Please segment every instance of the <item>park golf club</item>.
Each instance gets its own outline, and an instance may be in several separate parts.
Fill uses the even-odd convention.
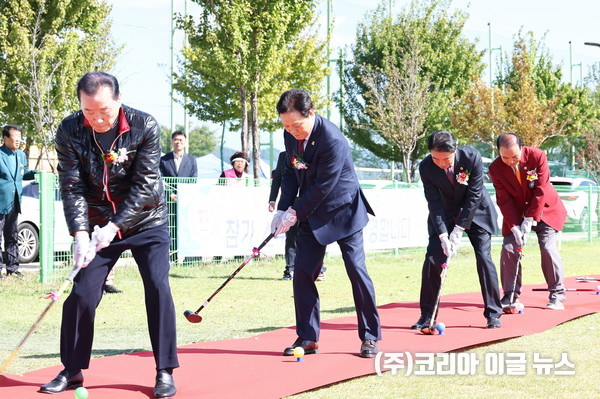
[[[450,257],[448,257],[445,263],[442,264],[442,273],[439,290],[438,291],[436,300],[433,311],[432,316],[428,324],[421,329],[421,333],[428,335],[433,335],[435,331],[437,314],[441,297],[442,288],[447,275],[447,271],[449,266]]]
[[[227,285],[251,260],[260,255],[260,250],[274,237],[274,233],[271,233],[259,246],[258,248],[253,248],[252,255],[247,258],[226,280],[195,312],[188,310],[184,311],[184,315],[189,322],[194,323],[198,323],[202,321],[202,317],[198,313]]]
[[[503,312],[506,313],[513,313],[511,314],[517,313],[521,310],[523,305],[519,306],[515,303],[515,293],[518,276],[521,268],[521,262],[523,255],[523,249],[521,245],[517,249],[518,255],[515,273],[510,299],[509,305],[503,307]]]
[[[75,277],[81,269],[81,266],[75,266],[69,274],[67,278],[60,287],[59,289],[53,292],[49,293],[46,299],[50,299],[50,301],[44,310],[34,323],[27,333],[12,352],[4,363],[0,367],[0,374],[4,371],[16,356],[22,347],[33,333],[54,304],[56,302],[60,299],[60,297],[65,290],[73,281]]]

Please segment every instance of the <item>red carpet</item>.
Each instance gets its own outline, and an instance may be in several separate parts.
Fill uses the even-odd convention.
[[[188,345],[179,348],[181,368],[176,370],[175,375],[178,391],[176,398],[278,398],[347,379],[375,373],[374,361],[357,357],[360,344],[357,334],[355,316],[323,321],[319,354],[306,356],[303,362],[296,362],[294,357],[281,357],[282,350],[295,340],[294,328],[280,329],[248,338]],[[569,320],[600,311],[600,296],[591,291],[569,292],[564,312],[544,309],[547,299],[547,292],[532,292],[531,288],[544,288],[538,285],[524,287],[521,298],[526,307],[523,314],[504,315],[501,320],[503,325],[502,329],[486,330],[482,310],[480,293],[443,295],[438,321],[446,323],[445,335],[426,336],[408,327],[419,317],[418,303],[396,303],[380,306],[384,340],[380,344],[380,350],[387,352],[446,352],[479,344],[540,332]],[[91,369],[85,372],[85,385],[89,391],[91,399],[105,399],[151,398],[154,375],[154,362],[150,351],[91,360]],[[51,379],[61,370],[62,365],[30,372],[22,376],[8,375],[0,377],[0,396],[5,399],[44,398],[49,397],[36,392],[38,387]],[[569,288],[594,288],[598,283],[576,282],[575,277],[567,279],[566,284]],[[73,390],[51,397],[58,398],[74,398]]]

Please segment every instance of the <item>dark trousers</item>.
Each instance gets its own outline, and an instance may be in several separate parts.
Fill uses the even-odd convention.
[[[290,273],[294,272],[294,268],[296,256],[296,239],[298,231],[298,224],[293,225],[286,233],[285,246],[285,255],[286,263],[285,272]]]
[[[18,237],[18,227],[17,223],[18,215],[20,210],[18,204],[18,198],[15,198],[15,205],[9,213],[0,215],[0,230],[4,243],[4,251],[1,261],[5,266],[8,273],[12,273],[18,270],[19,266]],[[0,272],[2,268],[0,265]]]
[[[90,360],[94,330],[95,311],[102,297],[102,289],[105,279],[123,251],[130,249],[137,264],[144,286],[146,311],[149,333],[157,369],[178,367],[176,340],[175,311],[168,279],[169,267],[168,251],[170,241],[166,224],[121,239],[116,238],[108,247],[101,250],[87,267],[80,270],[74,281],[73,290],[64,303],[63,307],[61,331],[61,360],[66,369],[88,369]],[[113,315],[117,317],[126,317],[126,315]]]
[[[307,340],[318,341],[320,332],[320,301],[315,281],[322,267],[326,249],[326,245],[322,245],[316,240],[308,223],[300,222],[298,229],[298,235],[296,239],[296,256],[293,286],[296,320],[296,329],[298,337]],[[376,305],[374,287],[371,279],[367,271],[363,243],[363,232],[361,230],[336,242],[340,247],[347,274],[351,282],[358,323],[358,333],[361,340],[368,339],[381,340],[380,321]]]
[[[473,222],[470,229],[465,231],[474,249],[478,276],[484,304],[484,317],[500,317],[502,310],[499,291],[498,278],[495,266],[491,258],[491,234]],[[423,266],[421,284],[420,302],[421,314],[426,315],[432,315],[441,281],[442,264],[448,260],[443,252],[438,234],[430,228],[430,233],[426,256]],[[452,275],[452,265],[449,266],[448,276]],[[448,226],[448,231],[452,230],[453,226]]]

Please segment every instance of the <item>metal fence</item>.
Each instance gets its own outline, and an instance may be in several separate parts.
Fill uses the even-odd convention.
[[[40,208],[39,241],[40,280],[46,283],[64,278],[73,266],[72,253],[72,239],[66,230],[66,226],[58,192],[56,175],[48,173],[40,173],[36,178],[39,184],[39,202]],[[557,187],[557,190],[568,212],[568,217],[563,234],[574,239],[585,239],[591,242],[599,237],[600,227],[600,198],[598,186],[588,186],[573,190],[568,187]],[[177,256],[178,248],[177,225],[177,184],[190,183],[208,186],[238,184],[249,186],[270,185],[270,179],[216,179],[176,178],[164,177],[166,202],[168,207],[169,232],[172,238],[170,249],[170,258],[171,262],[190,266],[208,262],[225,262],[229,260],[218,257],[209,259],[193,258],[181,258]],[[392,181],[369,180],[360,182],[364,190],[379,189],[399,189],[419,187],[419,184],[410,184]],[[125,251],[116,265],[134,264],[134,261],[130,252]],[[495,201],[495,192],[491,184],[485,185]]]

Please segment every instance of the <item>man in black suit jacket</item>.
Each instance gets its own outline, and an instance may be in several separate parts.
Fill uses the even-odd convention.
[[[497,231],[497,212],[483,184],[483,166],[480,153],[471,147],[457,146],[454,138],[448,131],[436,131],[428,137],[428,147],[430,154],[418,165],[429,210],[428,224],[429,242],[423,267],[420,299],[421,317],[411,328],[420,329],[428,325],[433,316],[433,310],[441,282],[441,265],[456,253],[464,231],[467,235],[475,251],[478,274],[485,308],[484,315],[487,319],[487,328],[499,328],[501,324],[499,319],[502,313],[496,268],[491,258],[491,235]]]
[[[176,130],[172,135],[172,143],[173,151],[168,153],[161,157],[160,162],[160,172],[163,177],[198,177],[196,160],[192,155],[184,153],[187,139],[186,134],[180,130]],[[176,252],[177,246],[177,183],[171,182],[166,185],[166,190],[169,194],[170,201],[168,202],[169,224],[169,232],[172,239],[171,249],[170,261],[177,261],[178,257]]]
[[[320,328],[319,297],[315,282],[322,265],[327,245],[336,241],[340,247],[347,273],[351,282],[358,321],[358,334],[361,342],[360,357],[374,357],[378,350],[377,341],[381,339],[380,322],[375,300],[374,287],[366,268],[362,231],[368,221],[368,212],[374,214],[360,188],[355,172],[348,142],[339,129],[331,122],[315,113],[313,104],[307,93],[297,88],[284,92],[277,105],[277,111],[284,127],[284,137],[287,159],[283,175],[280,200],[277,207],[278,211],[273,220],[272,230],[277,235],[285,232],[298,221],[298,234],[296,240],[296,256],[293,283],[297,339],[292,346],[284,350],[284,356],[291,356],[295,347],[302,347],[306,354],[317,353]]]
[[[160,164],[160,170],[163,177],[197,177],[197,164],[194,157],[184,152],[186,144],[187,138],[186,134],[182,131],[178,130],[172,134],[172,141],[173,151],[161,157]]]

